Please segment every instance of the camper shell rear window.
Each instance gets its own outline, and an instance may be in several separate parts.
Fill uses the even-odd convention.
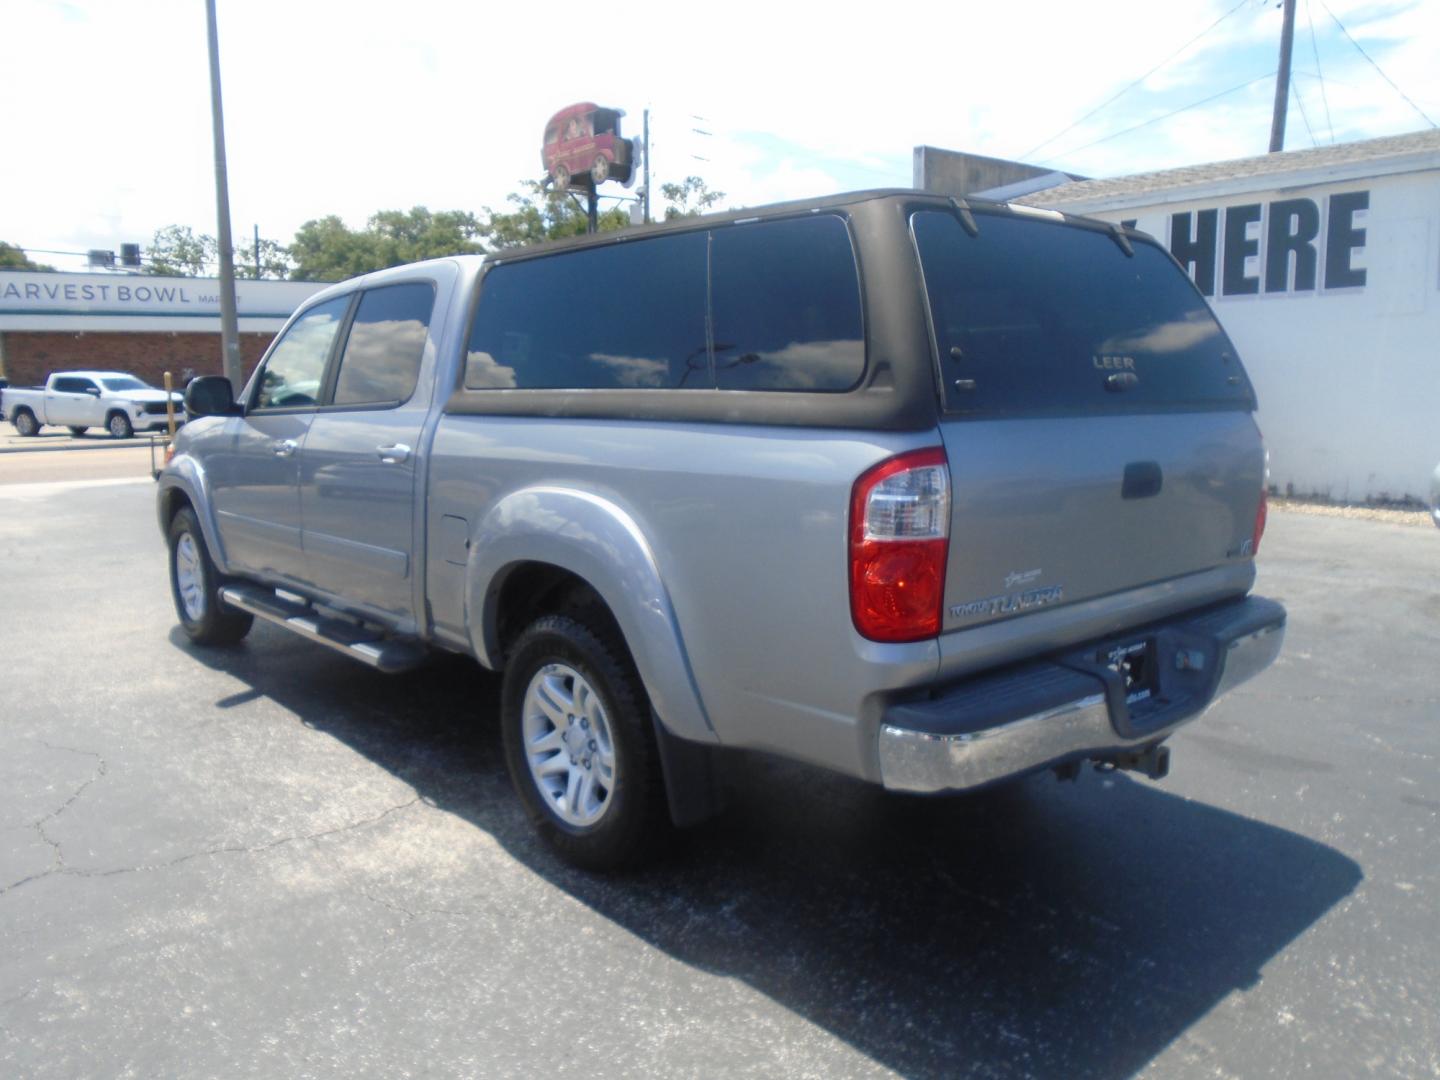
[[[922,267],[946,411],[981,415],[1056,414],[1254,409],[1254,392],[1230,341],[1193,284],[1162,248],[1134,233],[1124,234],[1001,210],[976,209],[967,217],[942,210],[922,210],[911,215],[911,230]]]

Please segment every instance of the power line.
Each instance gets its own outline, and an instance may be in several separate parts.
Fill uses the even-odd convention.
[[[1309,122],[1307,113],[1301,96],[1298,90],[1298,86],[1292,81],[1289,88],[1291,96],[1293,97],[1298,107],[1308,135],[1313,147],[1318,147],[1318,142],[1315,138],[1313,130]]]
[[[1330,142],[1333,146],[1335,140],[1328,99],[1323,73],[1321,68],[1316,35],[1313,23],[1313,11],[1310,0],[1306,0],[1306,10],[1312,44],[1312,52],[1315,60],[1324,108],[1327,127],[1329,131]]]
[[[1251,0],[1239,0],[1241,1],[1202,31],[1141,76],[1121,89],[1061,131],[1019,155],[1019,160],[1025,160],[1032,154],[1060,138],[1111,104],[1130,90],[1139,85],[1217,27]]]
[[[1350,34],[1343,24],[1323,0],[1319,1],[1345,36],[1401,98],[1415,110],[1427,124],[1433,128],[1440,127],[1417,105],[1398,86],[1383,70],[1378,64]]]
[[[1110,135],[1065,152],[1066,155],[1075,154],[1095,146],[1133,132],[1224,97],[1274,76],[1276,71],[1269,72],[1223,91]],[[1053,157],[1045,161],[1056,161]]]

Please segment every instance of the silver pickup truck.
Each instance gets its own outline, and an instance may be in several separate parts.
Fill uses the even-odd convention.
[[[1252,388],[1233,346],[1183,271],[1145,234],[1049,211],[888,190],[764,208],[493,255],[436,260],[363,276],[318,293],[290,320],[236,400],[225,379],[197,379],[186,395],[191,418],[158,482],[177,615],[197,644],[235,643],[259,616],[387,672],[412,667],[436,649],[462,653],[504,673],[500,722],[512,780],[533,821],[563,857],[596,869],[636,862],[669,827],[702,819],[720,806],[715,747],[775,752],[909,793],[963,792],[1049,768],[1070,777],[1087,761],[1163,776],[1168,735],[1276,659],[1286,623],[1282,606],[1248,594],[1266,514],[1266,468]]]

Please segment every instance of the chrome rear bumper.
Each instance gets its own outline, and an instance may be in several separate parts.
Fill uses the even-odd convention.
[[[886,789],[923,793],[969,790],[1071,760],[1104,757],[1158,743],[1184,724],[1198,717],[1220,696],[1266,669],[1279,655],[1285,632],[1285,609],[1271,601],[1252,597],[1120,635],[1114,642],[1150,641],[1158,664],[1157,687],[1142,700],[1127,693],[1122,676],[1095,661],[1113,643],[1104,641],[1002,674],[971,681],[927,701],[903,703],[887,709],[878,734],[879,767]]]

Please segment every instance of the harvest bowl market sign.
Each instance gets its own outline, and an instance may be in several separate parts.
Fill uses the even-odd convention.
[[[216,279],[0,271],[0,331],[150,331],[219,330],[219,283]],[[237,310],[242,332],[277,331],[295,308],[325,285],[319,282],[237,281]]]

